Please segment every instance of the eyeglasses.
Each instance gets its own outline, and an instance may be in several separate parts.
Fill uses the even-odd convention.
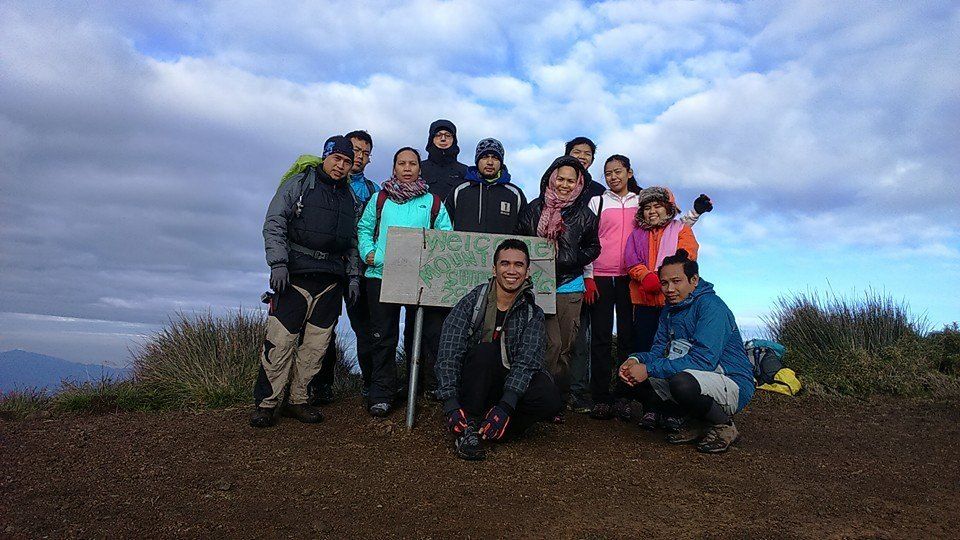
[[[444,131],[438,131],[434,136],[434,138],[441,139],[452,138],[454,137],[452,133]]]

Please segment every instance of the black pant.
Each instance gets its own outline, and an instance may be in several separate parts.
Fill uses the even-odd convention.
[[[647,306],[635,305],[633,311],[633,327],[634,351],[630,352],[649,352],[652,347],[659,323],[659,318],[663,308],[656,306]]]
[[[504,392],[504,383],[509,370],[502,365],[499,343],[481,343],[468,350],[461,369],[460,384],[458,396],[461,406],[473,421],[482,418],[490,408],[501,400]],[[538,371],[532,378],[525,393],[519,399],[508,429],[508,434],[520,434],[535,422],[552,420],[562,409],[563,403],[559,388],[545,371]]]
[[[670,394],[673,400],[663,400],[654,390],[648,379],[642,383],[633,388],[623,385],[624,388],[630,388],[624,392],[633,393],[638,397],[643,404],[645,412],[652,411],[673,416],[691,416],[716,424],[728,422],[731,418],[712,397],[703,394],[699,383],[691,373],[681,372],[668,379]]]
[[[390,402],[395,398],[397,388],[396,355],[399,338],[399,322],[401,305],[379,302],[382,279],[368,278],[367,283],[368,304],[370,313],[371,361],[369,403]],[[421,356],[425,362],[420,371],[421,382],[420,388],[431,383],[435,386],[433,364],[427,364],[436,358],[443,319],[443,314],[435,308],[424,307],[423,330],[421,349],[425,352]],[[415,321],[416,307],[407,306],[405,324],[412,331]]]
[[[631,301],[629,287],[630,279],[628,275],[615,277],[594,277],[600,297],[589,307],[592,328],[591,365],[591,392],[594,401],[600,403],[612,401],[610,386],[612,373],[615,368],[612,353],[612,335],[615,312],[617,324],[617,351],[616,366],[621,365],[629,354],[636,351],[630,350],[633,346],[632,318],[633,305]]]
[[[360,296],[354,305],[347,304],[347,314],[356,337],[356,352],[364,388],[369,388],[370,382],[372,347],[372,341],[370,337],[370,309],[368,304],[366,278],[360,277]],[[333,385],[336,365],[339,359],[339,347],[332,347],[327,350],[322,363],[321,370],[311,383],[311,387],[322,385]],[[332,343],[336,343],[336,332],[334,334]]]

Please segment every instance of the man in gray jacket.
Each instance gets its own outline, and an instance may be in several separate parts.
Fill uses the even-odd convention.
[[[348,289],[348,302],[355,302],[359,295],[359,265],[354,200],[346,178],[354,162],[354,150],[350,141],[340,136],[329,139],[325,145],[320,166],[309,166],[305,172],[292,177],[282,183],[269,206],[263,228],[267,263],[271,266],[270,284],[275,293],[271,302],[259,373],[254,389],[255,409],[249,423],[256,428],[273,425],[276,408],[281,404],[285,387],[289,384],[289,396],[281,414],[309,424],[324,420],[320,410],[307,404],[307,385],[320,368],[321,359],[331,343],[331,337],[340,313],[344,286]]]

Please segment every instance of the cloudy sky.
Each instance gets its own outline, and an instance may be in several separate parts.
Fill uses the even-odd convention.
[[[478,139],[492,135],[503,141],[512,175],[532,197],[537,179],[569,138],[587,134],[600,145],[593,175],[602,177],[602,160],[613,152],[629,155],[642,185],[669,185],[686,207],[701,191],[712,195],[717,208],[697,225],[702,268],[746,327],[755,327],[779,294],[812,290],[851,294],[870,288],[902,298],[936,324],[960,319],[960,189],[960,6],[955,2],[717,2],[435,1],[406,2],[1,2],[0,20],[0,351],[17,347],[80,361],[124,361],[131,341],[156,329],[173,312],[255,306],[267,279],[260,228],[279,176],[300,153],[316,152],[326,136],[362,127],[373,135],[375,147],[367,176],[382,182],[394,150],[402,145],[425,146],[428,123],[443,116],[458,124],[464,163]]]

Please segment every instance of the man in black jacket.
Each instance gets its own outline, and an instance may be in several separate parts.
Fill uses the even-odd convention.
[[[457,161],[460,150],[458,144],[456,127],[450,120],[440,119],[435,121],[430,125],[426,149],[429,158],[421,163],[421,176],[429,187],[429,191],[444,200],[453,189],[464,181],[468,166]]]
[[[275,408],[281,404],[285,387],[289,384],[289,396],[281,413],[307,423],[320,422],[324,418],[317,408],[307,404],[307,385],[320,369],[321,359],[328,347],[340,312],[344,285],[348,284],[348,302],[355,303],[359,295],[359,260],[354,200],[346,180],[354,162],[354,150],[350,141],[340,136],[329,139],[324,146],[322,165],[309,167],[305,172],[291,178],[281,185],[269,206],[263,228],[267,262],[271,266],[270,283],[275,293],[271,303],[258,377],[254,389],[256,408],[249,422],[254,427],[272,426]]]
[[[565,145],[565,155],[573,157],[580,161],[584,169],[585,184],[584,189],[588,195],[588,199],[593,197],[602,195],[606,189],[604,185],[594,180],[589,172],[589,168],[595,160],[596,152],[596,144],[590,139],[586,137],[580,136],[568,141]]]
[[[552,419],[563,408],[559,390],[546,372],[543,361],[545,346],[544,313],[536,304],[529,275],[529,252],[526,244],[516,238],[500,242],[494,253],[493,279],[474,289],[458,302],[444,322],[435,370],[438,381],[438,397],[443,400],[448,429],[456,435],[456,452],[461,458],[471,460],[484,459],[480,438],[495,442],[512,433],[520,433],[533,422]]]
[[[445,201],[455,231],[478,232],[500,234],[513,234],[519,214],[526,204],[526,199],[522,191],[511,180],[510,174],[504,163],[504,147],[498,140],[491,138],[480,140],[477,146],[475,156],[475,166],[468,168],[465,181],[452,190]]]

